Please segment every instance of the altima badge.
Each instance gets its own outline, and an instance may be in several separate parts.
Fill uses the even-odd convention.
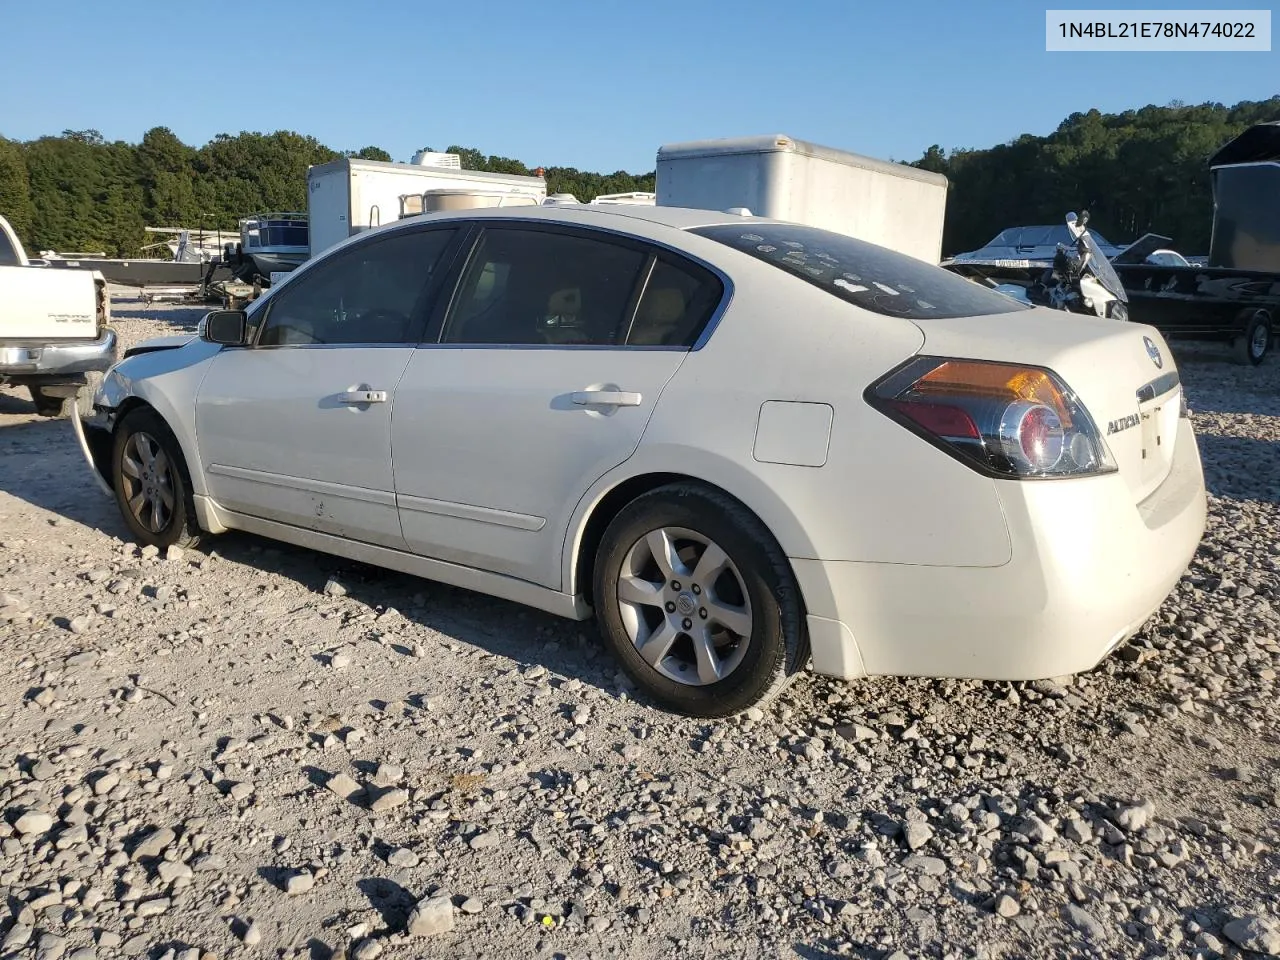
[[[1158,348],[1151,338],[1144,336],[1144,342],[1146,349],[1148,355],[1157,368],[1162,368],[1163,364],[1162,356]]]

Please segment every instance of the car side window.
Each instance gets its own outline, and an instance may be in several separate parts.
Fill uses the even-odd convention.
[[[19,260],[16,249],[4,231],[0,229],[0,266],[15,266],[19,265]]]
[[[442,342],[454,344],[561,345],[613,345],[622,343],[633,298],[647,256],[637,249],[593,237],[525,228],[486,228],[461,279],[454,305],[444,327]]]
[[[274,296],[268,308],[258,345],[355,344],[416,343],[417,306],[455,231],[451,229],[401,233],[357,246],[335,256],[331,262],[321,263]]]
[[[723,283],[710,271],[689,262],[678,262],[663,254],[654,264],[638,306],[626,343],[635,346],[679,346],[690,347],[695,343],[722,299],[724,291]]]

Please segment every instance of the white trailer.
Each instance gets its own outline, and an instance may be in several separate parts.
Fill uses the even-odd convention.
[[[744,208],[753,215],[796,222],[850,235],[935,264],[940,262],[948,180],[944,176],[897,163],[891,163],[779,135],[677,143],[661,146],[657,155],[656,180],[657,205],[716,210]]]
[[[459,201],[443,202],[444,196],[474,195],[473,206],[496,205],[492,198],[497,197],[499,202],[540,203],[546,198],[546,183],[543,177],[516,176],[458,169],[456,155],[421,154],[419,163],[400,163],[344,158],[308,168],[308,232],[311,257],[355,234],[423,211],[422,194],[439,190],[440,204],[427,203],[425,209],[455,207]]]

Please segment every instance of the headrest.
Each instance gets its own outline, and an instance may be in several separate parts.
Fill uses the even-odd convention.
[[[678,322],[685,312],[685,299],[680,290],[673,288],[651,288],[646,291],[641,303],[638,318],[641,322],[657,324],[670,324]]]
[[[553,292],[548,300],[547,312],[548,316],[556,316],[577,315],[581,310],[581,292],[579,288],[566,288]]]

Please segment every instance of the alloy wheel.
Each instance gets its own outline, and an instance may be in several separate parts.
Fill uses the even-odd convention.
[[[175,500],[172,464],[157,440],[146,432],[139,431],[130,435],[124,446],[121,464],[124,498],[133,516],[143,528],[157,534],[164,531],[173,517]]]
[[[702,686],[726,679],[742,662],[752,635],[753,618],[742,574],[724,550],[706,536],[681,527],[662,527],[649,532],[629,549],[623,561],[617,584],[617,597],[623,625],[641,657],[660,674],[683,685]]]

